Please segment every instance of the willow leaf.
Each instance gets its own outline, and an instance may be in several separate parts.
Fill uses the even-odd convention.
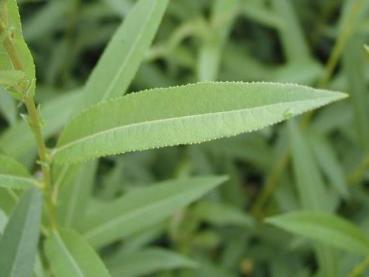
[[[26,188],[32,186],[36,184],[36,182],[31,176],[27,169],[21,164],[12,158],[4,155],[0,155],[0,187],[15,188]]]
[[[35,261],[39,236],[40,223],[41,217],[41,193],[36,188],[32,188],[24,193],[14,211],[11,215],[0,242],[0,276],[15,277],[25,277],[29,275],[33,268]]]
[[[323,212],[302,211],[304,212],[294,212],[284,215],[277,216],[267,219],[267,222],[292,233],[330,245],[358,254],[367,256],[369,252],[369,239],[364,232],[351,223],[335,215]]]
[[[63,277],[67,276],[74,277],[107,277],[109,274],[105,266],[93,249],[83,238],[82,236],[71,230],[61,230],[60,233],[54,231],[47,239],[45,248],[46,252],[46,255],[50,262],[52,271],[56,277]]]
[[[160,222],[173,213],[175,210],[183,207],[197,199],[226,180],[224,177],[203,177],[199,178],[194,178],[169,181],[143,189],[131,192],[117,200],[102,207],[87,215],[85,220],[81,224],[80,229],[91,244],[97,247],[105,245],[121,238],[126,237],[136,232]]]
[[[140,64],[144,58],[158,28],[169,0],[140,0],[132,9],[123,23],[117,31],[107,47],[97,65],[94,69],[85,86],[85,92],[89,94],[82,101],[82,107],[87,107],[100,101],[106,99],[119,96],[124,94],[137,71]]]
[[[241,133],[254,131],[286,119],[290,117],[345,97],[344,94],[289,84],[265,83],[223,83],[209,82],[176,87],[154,89],[126,96],[101,103],[82,113],[68,124],[62,133],[54,154],[56,163],[73,163],[108,155],[182,144],[200,143],[214,139],[233,136]]]

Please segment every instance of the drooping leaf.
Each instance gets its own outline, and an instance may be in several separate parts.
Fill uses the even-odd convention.
[[[285,230],[304,237],[315,240],[325,244],[334,246],[347,251],[366,256],[369,252],[369,239],[364,232],[351,223],[335,215],[324,212],[303,211],[301,212],[293,212],[283,215],[272,217],[267,219],[267,222]]]
[[[86,94],[78,108],[90,106],[104,100],[122,95],[125,93],[148,49],[158,28],[169,0],[139,0],[129,13],[113,37],[93,71],[86,84],[85,89]]]
[[[42,204],[41,193],[35,188],[31,188],[24,193],[10,217],[0,242],[0,276],[15,277],[28,277],[33,268],[35,261],[39,236],[41,215],[41,208]]]
[[[109,274],[105,266],[98,256],[89,244],[85,241],[83,237],[71,230],[66,229],[59,232],[53,231],[47,239],[45,247],[46,255],[50,263],[52,271],[56,277],[63,277],[67,276],[74,277],[107,277]]]
[[[131,253],[127,253],[124,255],[120,255],[113,260],[109,265],[109,268],[111,268],[111,273],[113,277],[126,276],[126,277],[135,276],[151,275],[157,272],[164,271],[172,270],[182,268],[196,268],[196,263],[192,261],[188,258],[171,251],[166,250],[157,248],[148,248],[135,252]]]
[[[155,89],[115,99],[98,105],[82,113],[69,123],[61,134],[57,147],[54,152],[55,163],[73,163],[108,155],[181,144],[199,143],[223,137],[233,136],[241,133],[254,131],[279,122],[298,114],[343,98],[345,94],[314,89],[298,85],[267,83],[213,83],[209,82],[169,88]]]
[[[177,209],[182,208],[200,197],[226,180],[224,177],[203,177],[199,178],[183,179],[164,182],[158,185],[154,185],[144,189],[130,192],[119,199],[105,205],[86,216],[86,220],[81,223],[80,230],[88,240],[95,246],[102,246],[121,238],[126,237],[149,226],[156,224],[163,220],[173,213]]]
[[[36,184],[36,182],[31,176],[27,169],[21,164],[12,158],[4,155],[0,155],[0,187],[15,188],[27,188]]]

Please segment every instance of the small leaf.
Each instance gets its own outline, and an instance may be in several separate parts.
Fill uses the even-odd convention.
[[[26,191],[20,199],[15,209],[11,215],[0,242],[0,276],[15,277],[28,277],[33,268],[35,261],[39,236],[41,213],[41,206],[42,201],[41,194],[35,187]]]
[[[109,268],[111,268],[112,276],[126,276],[124,277],[136,276],[151,275],[157,272],[164,271],[172,270],[182,268],[196,268],[196,263],[192,261],[188,258],[180,255],[174,252],[162,249],[156,248],[148,248],[132,253],[128,253],[114,257],[114,261],[110,264]]]
[[[199,143],[219,138],[232,136],[246,132],[254,131],[286,119],[286,111],[290,117],[343,98],[344,94],[323,90],[319,90],[297,85],[269,83],[215,83],[209,82],[169,88],[155,89],[111,100],[97,105],[82,113],[69,123],[61,134],[57,147],[54,152],[56,163],[73,163],[108,155],[133,151],[183,144]]]
[[[54,231],[47,239],[45,248],[46,254],[51,266],[52,271],[56,277],[99,277],[110,276],[105,266],[93,249],[80,235],[71,230],[61,230],[60,233]]]
[[[183,179],[164,182],[160,184],[128,193],[119,199],[111,203],[107,204],[87,215],[86,220],[82,223],[80,228],[85,237],[96,247],[105,245],[118,239],[126,237],[149,226],[151,226],[162,221],[178,209],[183,207],[194,201],[226,180],[224,177],[203,177],[199,178]]]
[[[27,169],[21,164],[15,160],[9,157],[0,154],[0,187],[15,188],[27,188],[36,185],[36,180],[33,179]]]
[[[369,239],[364,232],[351,223],[335,215],[323,212],[318,212],[305,211],[301,212],[294,212],[283,215],[272,217],[267,219],[267,222],[292,233],[327,244],[352,252],[358,254],[367,256],[369,253]]]

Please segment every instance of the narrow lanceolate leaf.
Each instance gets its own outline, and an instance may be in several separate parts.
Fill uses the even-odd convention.
[[[132,253],[116,256],[109,266],[111,269],[112,276],[115,277],[121,276],[130,277],[147,275],[151,275],[157,272],[164,271],[172,270],[182,268],[192,268],[196,267],[196,263],[192,261],[188,258],[180,255],[174,252],[158,248],[150,248],[142,250]]]
[[[133,94],[102,103],[89,109],[78,116],[67,125],[60,138],[57,148],[54,153],[56,163],[73,163],[108,155],[181,144],[199,143],[218,138],[233,136],[241,133],[254,131],[286,119],[290,117],[346,97],[341,93],[320,90],[298,85],[270,83],[222,83],[208,82],[176,87],[155,89]]]
[[[106,99],[119,96],[124,94],[137,71],[140,64],[144,58],[158,28],[169,0],[140,0],[132,9],[110,42],[88,80],[85,87],[86,96],[81,102],[83,107],[87,107],[100,101]]]
[[[87,239],[96,247],[105,245],[118,239],[126,237],[145,228],[160,222],[169,216],[176,210],[183,207],[197,199],[226,180],[224,177],[202,177],[197,178],[168,181],[158,185],[154,185],[147,188],[131,192],[119,199],[100,208],[89,214],[84,222],[82,222],[80,229]]]
[[[54,231],[47,239],[45,249],[47,257],[50,263],[52,272],[54,273],[55,277],[63,277],[67,276],[72,277],[103,277],[110,276],[105,266],[93,249],[79,234],[71,230],[61,230],[60,233]]]
[[[0,187],[15,188],[26,188],[31,186],[36,185],[36,182],[31,176],[27,169],[21,164],[12,158],[4,155],[0,155]]]
[[[335,215],[322,212],[317,212],[305,211],[303,212],[293,212],[285,215],[277,216],[267,219],[267,222],[272,224],[278,227],[298,235],[346,250],[354,253],[367,256],[369,253],[369,239],[364,232],[351,223]]]
[[[35,187],[26,191],[19,201],[14,211],[11,215],[0,242],[0,276],[15,277],[28,277],[32,271],[35,261],[39,236],[41,213],[41,206],[42,201],[41,194]]]

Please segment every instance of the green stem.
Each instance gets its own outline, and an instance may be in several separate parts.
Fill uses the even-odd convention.
[[[44,195],[51,228],[56,228],[55,211],[55,205],[52,200],[52,187],[51,180],[50,161],[47,148],[43,140],[42,127],[42,121],[39,112],[36,107],[33,96],[28,94],[28,90],[34,80],[27,80],[27,82],[22,85],[17,86],[17,90],[24,95],[23,102],[25,104],[28,114],[28,122],[36,140],[38,150],[39,160],[42,172],[42,188]],[[7,33],[7,29],[3,22],[0,22],[0,34],[4,34],[3,43],[5,49],[15,70],[25,71],[22,63],[18,52],[15,46],[12,33]]]

